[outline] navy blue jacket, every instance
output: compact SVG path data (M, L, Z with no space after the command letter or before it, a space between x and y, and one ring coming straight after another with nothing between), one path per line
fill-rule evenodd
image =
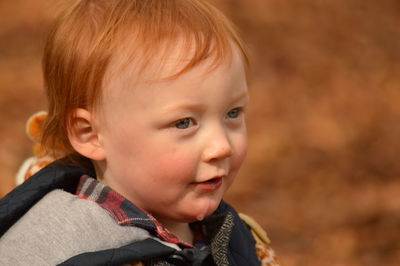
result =
M76 166L71 165L58 161L49 165L27 180L0 200L0 237L37 202L48 193L55 189L62 189L69 192L74 193L78 184L80 177L84 174L95 176L93 170L84 170ZM150 261L156 259L162 259L171 265L215 265L212 258L203 252L195 248L178 251L151 239L145 239L147 240L135 242L126 246L102 251L86 253L73 257L66 261L61 265L119 265L136 261ZM255 242L248 228L242 221L235 210L226 203L222 201L218 208L210 217L217 217L229 212L233 217L233 226L229 236L228 252L227 257L230 265L234 266L253 265L260 265L255 249Z

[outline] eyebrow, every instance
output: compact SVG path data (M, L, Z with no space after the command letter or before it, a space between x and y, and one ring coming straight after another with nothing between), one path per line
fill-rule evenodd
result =
M202 111L206 108L204 104L188 103L183 103L185 104L172 105L168 106L165 108L163 108L163 112L167 113L172 112L179 110L183 110L181 109L188 110L197 110Z
M242 93L237 96L235 96L232 102L237 102L245 98L247 101L250 98L249 95L248 91L246 91Z

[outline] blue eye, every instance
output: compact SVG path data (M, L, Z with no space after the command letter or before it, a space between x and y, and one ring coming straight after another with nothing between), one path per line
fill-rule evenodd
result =
M186 129L193 125L194 124L192 119L190 118L184 118L184 119L177 121L174 125L176 128L181 129Z
M230 118L236 118L238 117L240 113L240 109L238 108L233 108L235 109L231 109L227 114L227 117Z

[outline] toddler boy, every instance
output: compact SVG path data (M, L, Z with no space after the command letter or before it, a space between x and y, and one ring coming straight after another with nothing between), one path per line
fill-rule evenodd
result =
M232 207L222 201L222 196L232 183L245 157L247 146L244 114L248 101L248 93L245 71L247 59L242 43L230 22L218 11L203 0L80 0L65 11L58 19L46 45L44 56L44 75L49 107L41 141L47 153L66 156L47 166L14 190L0 202L0 257L0 261L15 265L117 265L140 263L149 265L278 265L262 233L253 235L249 229L251 222L246 225Z

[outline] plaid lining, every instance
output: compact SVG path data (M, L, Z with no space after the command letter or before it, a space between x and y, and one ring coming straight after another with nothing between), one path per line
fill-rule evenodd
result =
M180 245L186 247L194 247L191 244L182 242L173 234L159 223L152 215L141 209L136 206L121 195L104 184L87 175L82 175L76 191L76 195L81 198L93 201L103 208L113 217L117 224L124 226L136 226L150 231L152 234L157 236L167 242ZM199 235L195 232L196 239Z

